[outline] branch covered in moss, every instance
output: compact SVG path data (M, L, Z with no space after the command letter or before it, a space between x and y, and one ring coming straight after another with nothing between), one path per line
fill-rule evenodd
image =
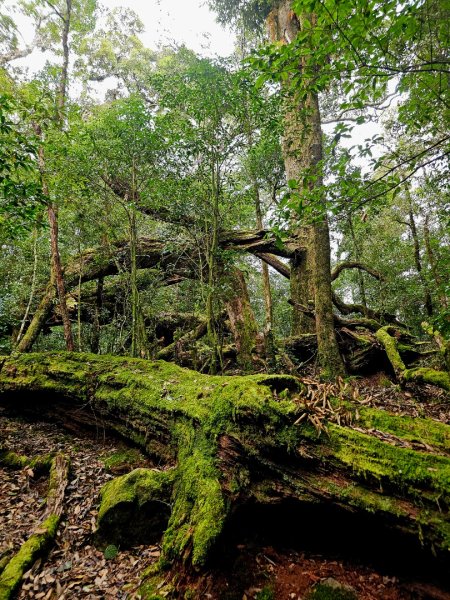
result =
M44 519L34 532L20 548L18 552L9 560L0 576L0 600L10 600L20 585L23 575L34 563L37 559L45 555L51 546L56 535L62 512L62 505L65 489L68 483L69 461L64 455L58 454L52 461L46 509Z
M395 336L395 330L388 326L379 329L375 335L379 342L384 346L387 355L397 377L401 381L413 381L421 383L426 383L438 386L450 392L450 377L449 373L429 368L421 368L407 369L405 364L400 355L398 342Z

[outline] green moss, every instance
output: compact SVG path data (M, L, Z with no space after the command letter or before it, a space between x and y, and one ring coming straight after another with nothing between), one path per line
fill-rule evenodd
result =
M136 542L143 543L152 539L161 534L168 519L170 497L174 474L172 470L166 471L160 471L140 468L107 483L100 492L101 502L97 522L96 542L101 546L110 543L128 546Z
M272 587L270 586L265 586L261 591L257 593L256 598L256 600L275 600L275 593Z
M124 449L116 451L103 458L103 462L106 469L114 473L117 473L121 471L130 470L139 466L145 461L145 457L138 449L132 448L124 448Z
M450 375L449 373L428 368L416 368L405 370L402 375L402 376L405 381L413 381L435 385L448 391L450 391Z
M205 563L209 550L222 530L228 509L225 502L219 479L220 474L215 464L215 447L200 430L196 430L188 426L178 426L178 432L180 449L176 483L174 489L174 503L171 518L163 539L163 552L170 560L182 557L186 550L192 544L192 565L200 565Z
M389 332L392 328L388 326L380 328L375 335L378 341L384 346L387 355L391 363L396 374L399 374L407 368L400 356L398 349L398 343L395 337L391 336Z
M446 451L450 451L450 429L448 425L431 419L413 418L406 416L391 415L387 411L378 409L366 408L361 408L359 411L360 417L358 423L359 426L376 429L380 431L394 435L411 442L419 442L435 448Z
M357 600L357 596L354 590L348 586L344 586L330 578L323 582L316 584L305 597L305 600Z
M4 449L0 449L0 465L13 469L20 469L24 468L28 463L29 465L29 460L26 456L17 454L15 452Z
M15 556L9 562L0 577L0 600L10 600L19 586L23 575L34 563L37 559L45 553L55 536L59 522L59 517L56 515L51 515L42 523L37 532L30 537L21 547Z
M391 485L396 484L401 488L408 490L414 495L420 497L423 490L432 490L436 497L441 496L444 502L450 501L450 457L418 452L411 449L388 444L372 436L347 428L343 428L330 423L328 428L334 456L361 476L374 477L382 481L389 481Z
M348 482L340 486L336 481L321 477L314 480L314 486L322 490L338 501L342 501L351 506L372 513L380 513L389 514L398 517L408 517L408 513L401 501L391 497L384 496L381 491L377 492L369 489L355 482L349 486Z
M5 551L0 555L0 574L2 573L9 562L11 557L12 552L13 551L9 549Z
M249 492L263 502L273 498L274 490L270 481L253 482L248 472L219 464L226 444L235 445L251 465L253 459L271 468L273 457L288 452L295 454L302 443L317 465L322 458L341 472L350 472L356 484L343 486L315 473L315 467L300 478L297 473L282 473L285 480L302 500L313 501L315 492L319 489L343 504L371 511L381 511L414 523L415 516L407 511L415 504L430 509L429 528L435 528L440 545L446 534L439 523L432 525L438 517L437 499L448 500L450 487L449 458L395 446L371 436L332 424L328 425L330 438L323 434L319 440L313 426L292 426L297 417L298 406L289 399L293 391L298 392L298 381L288 376L215 377L199 374L162 361L152 362L120 357L66 354L62 353L20 357L6 360L0 378L5 393L19 389L50 391L49 398L71 398L73 393L78 403L89 401L94 410L126 437L132 437L142 449L175 466L169 471L158 472L141 469L110 482L103 490L99 519L99 531L108 543L129 544L134 533L133 524L140 532L149 517L167 509L168 526L162 540L163 552L159 567L179 561L200 566L205 564L210 550L222 531L230 510L228 493ZM428 432L426 419L409 420L371 409L361 409L362 424L410 440L419 439L441 451L447 449L448 435L444 425L432 423ZM365 488L364 482L374 478L383 484L386 480L407 499L403 506L390 492L389 497ZM118 539L110 539L117 527Z
M170 596L171 592L173 592L173 585L166 582L164 576L158 575L153 575L146 579L139 589L139 593L143 600L164 600Z
M53 458L53 454L39 455L32 459L31 459L24 455L20 455L12 451L4 449L0 449L0 465L13 469L21 469L28 466L36 473L40 473L49 472Z

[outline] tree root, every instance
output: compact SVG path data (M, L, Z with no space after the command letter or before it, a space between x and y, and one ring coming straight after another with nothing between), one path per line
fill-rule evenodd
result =
M50 471L50 478L46 509L42 521L25 543L21 546L19 550L6 564L0 576L0 600L8 600L13 597L21 582L23 575L34 563L39 558L45 555L55 539L62 512L64 494L68 481L69 461L63 454L57 454L53 460Z
M415 381L421 383L426 383L438 386L450 392L450 377L449 373L429 368L420 368L408 369L400 355L398 341L395 335L396 332L393 327L388 326L378 329L375 335L378 340L384 347L395 374L400 382Z

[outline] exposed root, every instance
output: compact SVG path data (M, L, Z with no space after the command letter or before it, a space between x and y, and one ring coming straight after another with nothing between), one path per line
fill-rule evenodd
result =
M63 508L63 498L68 481L69 467L69 460L63 454L59 454L53 459L50 474L50 478L46 509L43 520L38 526L28 540L22 545L17 553L9 560L0 576L0 600L10 600L20 585L23 575L34 563L37 559L46 554L55 538Z

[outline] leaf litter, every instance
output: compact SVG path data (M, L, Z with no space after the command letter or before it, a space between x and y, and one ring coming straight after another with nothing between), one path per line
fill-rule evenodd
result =
M71 475L66 492L64 514L57 534L56 543L45 561L38 560L24 576L18 599L55 600L139 600L138 588L141 582L140 574L150 565L158 560L160 553L159 545L139 546L127 549L118 548L117 554L109 560L105 558L104 553L92 545L92 534L95 529L100 488L110 479L114 477L105 467L104 458L124 449L119 441L105 439L103 435L96 437L78 437L67 433L54 423L25 421L0 413L0 437L3 447L30 457L58 451L66 453L71 458ZM40 520L44 511L48 482L47 476L36 478L30 468L14 471L0 467L0 558L7 553L16 552Z

